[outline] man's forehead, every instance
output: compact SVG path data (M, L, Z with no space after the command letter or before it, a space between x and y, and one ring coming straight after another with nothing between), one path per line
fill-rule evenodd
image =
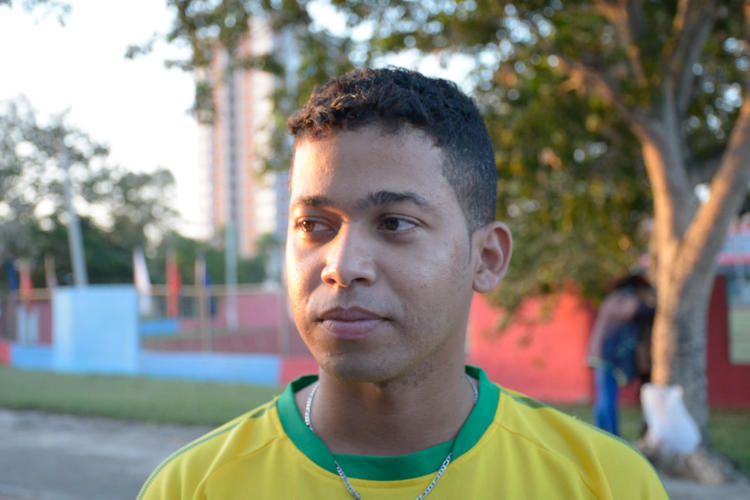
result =
M377 122L365 126L348 129L334 129L318 135L304 135L296 138L293 145L289 176L293 176L296 164L302 151L305 157L311 153L316 154L328 148L338 148L340 142L351 142L353 137L368 137L372 139L370 143L386 140L393 145L392 149L397 150L414 141L420 142L428 149L433 150L433 154L439 159L438 163L442 169L443 161L446 161L445 152L441 147L437 146L434 139L425 132L408 124L403 124L397 127L391 127ZM382 154L387 152L382 150L371 151L376 154Z
M432 140L416 129L404 130L399 134L384 133L380 127L365 127L355 130L342 132L323 139L308 138L297 145L290 182L291 205L313 207L329 206L350 210L357 210L397 203L409 203L418 208L430 209L449 192L453 196L453 190L445 178L443 168L444 155L440 148L435 147Z

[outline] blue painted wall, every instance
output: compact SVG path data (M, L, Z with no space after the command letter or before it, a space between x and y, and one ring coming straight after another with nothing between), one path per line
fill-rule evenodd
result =
M202 353L196 352L177 352L151 351L143 350L140 356L138 371L139 375L166 378L182 378L195 380L245 383L274 386L279 384L281 368L281 361L278 356L265 354Z
M14 368L33 370L48 371L52 371L52 348L47 345L34 345L10 344L10 359L11 363Z
M98 285L83 287L62 287L54 290L53 301L53 323L54 327L53 348L53 365L56 370L83 373L102 373L135 374L138 368L139 341L138 326L137 294L133 285Z
M141 336L146 336L169 335L179 333L179 320L166 318L165 319L143 320L139 322L139 332Z
M52 347L10 344L10 362L16 368L82 373L97 373L135 375L165 378L178 378L207 381L244 383L275 386L280 383L282 361L278 355L242 353L171 352L141 350L139 335L151 335L177 331L179 326L176 320L164 320L138 324L137 292L132 285L106 285L108 286L68 287L57 288L53 293L53 316L54 334Z
M130 375L218 382L227 382L274 386L280 385L281 365L281 358L275 355L261 354L248 354L152 351L144 350L139 355L136 370L127 374ZM10 344L11 366L20 369L50 371L58 369L53 362L53 349L49 346L36 346L17 344ZM103 373L102 369L93 371ZM84 370L75 370L79 372L87 372Z

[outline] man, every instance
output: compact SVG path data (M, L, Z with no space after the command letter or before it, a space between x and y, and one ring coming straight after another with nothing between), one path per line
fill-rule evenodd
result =
M238 418L173 455L149 478L139 498L323 498L327 499L456 498L667 498L657 476L646 462L628 446L569 417L490 382L481 369L464 366L465 332L473 293L494 290L505 273L512 252L509 229L494 220L497 183L493 149L476 105L451 83L400 69L354 71L322 86L288 123L295 140L291 174L291 197L286 263L289 300L299 332L320 366L319 375L296 379L280 397Z

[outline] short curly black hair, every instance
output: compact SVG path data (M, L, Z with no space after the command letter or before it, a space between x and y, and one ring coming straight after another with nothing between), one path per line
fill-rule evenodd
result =
M442 167L442 173L455 191L471 232L495 219L497 192L497 173L492 144L476 104L452 82L443 79L426 77L420 73L400 68L354 70L330 81L315 90L305 106L288 119L288 127L297 145L303 139L320 139L341 130L353 130L373 124L381 127L385 133L396 133L407 125L424 132L444 151L447 160Z

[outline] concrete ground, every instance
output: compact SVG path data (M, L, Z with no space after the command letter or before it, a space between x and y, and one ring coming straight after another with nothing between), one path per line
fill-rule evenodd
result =
M0 409L0 500L133 500L150 472L171 452L208 431L207 427L155 424L42 413L29 411L12 411ZM679 480L665 478L665 484L672 500L750 500L750 484L744 483L714 487L705 486Z
M26 411L9 411L0 409L0 500L133 500L151 471L171 452L208 431L208 427L191 427L123 421L99 418L86 418Z

